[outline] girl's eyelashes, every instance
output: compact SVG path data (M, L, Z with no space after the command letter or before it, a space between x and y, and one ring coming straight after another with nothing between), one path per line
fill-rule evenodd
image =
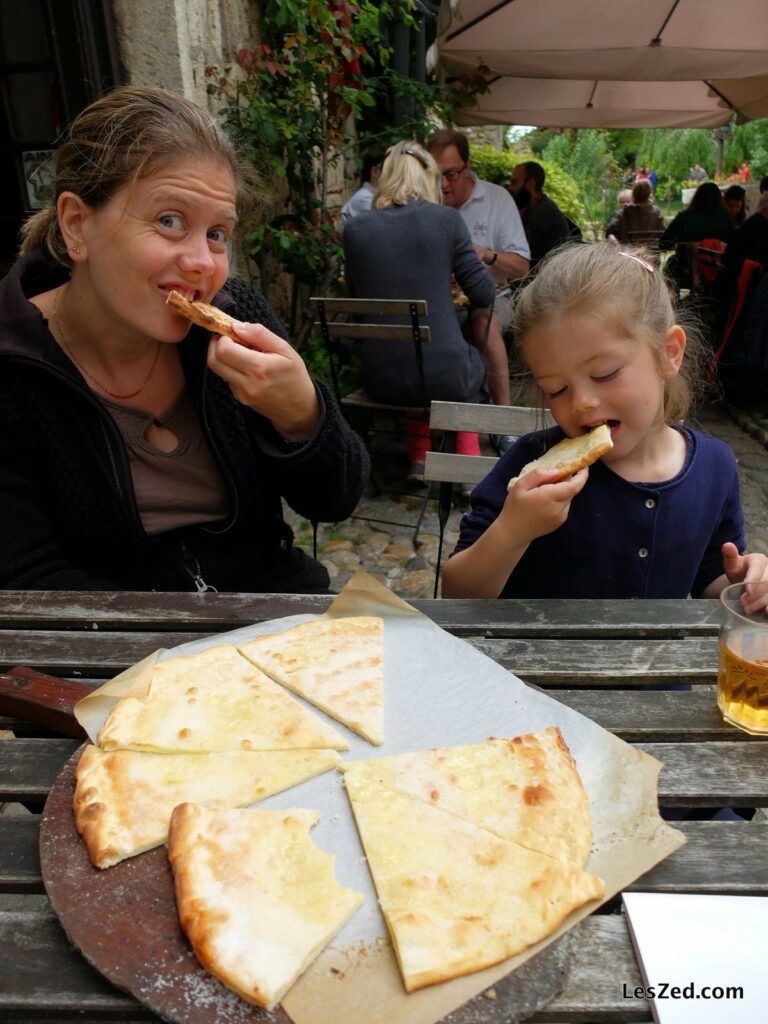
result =
M551 399L558 397L565 393L566 387L564 386L559 389L547 392L547 397Z
M617 376L620 371L620 368L617 369L607 374L594 377L593 379L597 382L605 382L609 381L613 379Z

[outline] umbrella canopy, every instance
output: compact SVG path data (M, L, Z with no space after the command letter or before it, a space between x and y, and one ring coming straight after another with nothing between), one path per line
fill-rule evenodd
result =
M431 55L446 74L468 74L481 69L491 88L458 116L463 124L512 123L567 127L626 127L719 126L734 116L741 122L768 115L768 2L759 0L645 0L493 0L443 0L440 29Z

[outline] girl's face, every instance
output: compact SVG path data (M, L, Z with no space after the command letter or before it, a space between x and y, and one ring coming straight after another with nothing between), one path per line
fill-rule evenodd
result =
M85 208L82 218L83 262L76 264L77 280L98 324L106 317L116 335L149 337L171 342L182 340L190 328L189 321L176 315L165 301L169 290L176 290L190 298L208 302L228 278L228 247L236 221L234 180L230 169L212 160L186 159L169 165L117 193L99 209Z
M554 322L530 332L525 339L523 353L537 383L546 396L552 414L567 436L576 437L603 423L609 425L614 446L602 460L607 463L618 462L630 456L638 456L651 451L656 439L665 427L663 412L665 381L678 373L685 345L685 335L681 328L674 327L666 334L661 361L648 342L626 337L616 328L596 318L579 316Z

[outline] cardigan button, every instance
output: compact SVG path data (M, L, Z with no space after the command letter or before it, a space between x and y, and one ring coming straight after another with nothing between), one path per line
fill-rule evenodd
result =
M649 552L648 548L644 547L643 547L638 550L638 554L640 558L645 558L648 556Z
M655 507L656 505L656 500L652 498L648 498L647 500L646 498L645 504L646 508L651 509Z

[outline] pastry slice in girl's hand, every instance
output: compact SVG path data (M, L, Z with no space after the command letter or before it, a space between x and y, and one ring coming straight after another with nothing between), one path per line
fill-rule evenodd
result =
M574 438L566 438L554 446L539 458L525 465L517 476L509 480L507 489L510 490L521 477L538 468L558 471L560 479L564 479L595 462L613 447L610 430L607 424L602 424L584 435Z
M214 306L198 301L193 301L186 298L178 292L173 290L168 293L166 301L174 310L194 323L214 333L226 335L235 338L235 320Z

